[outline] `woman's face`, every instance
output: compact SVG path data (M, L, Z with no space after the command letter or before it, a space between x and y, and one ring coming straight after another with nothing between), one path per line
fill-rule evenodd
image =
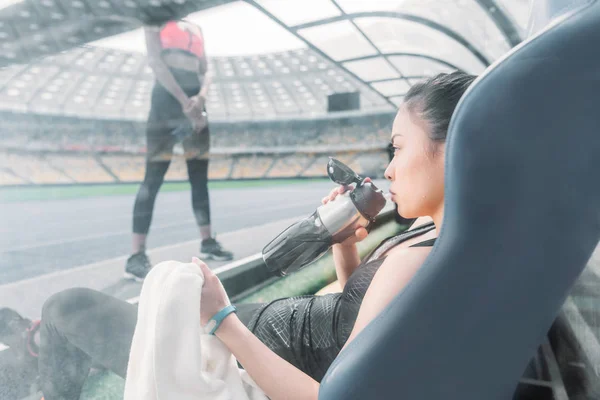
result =
M385 177L391 181L390 190L393 200L398 206L398 213L405 218L415 218L423 216L432 216L443 208L444 184L444 143L435 143L429 139L429 128L427 123L403 105L400 109L394 121L391 137L392 144L394 148L394 156L385 172Z

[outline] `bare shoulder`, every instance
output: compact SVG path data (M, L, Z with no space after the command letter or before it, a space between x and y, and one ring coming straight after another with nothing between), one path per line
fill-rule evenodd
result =
M417 269L422 265L429 254L431 250L431 247L409 247L401 248L399 247L394 249L388 255L375 276L380 275L396 274L399 275L408 275L412 276Z
M347 344L374 318L402 291L425 261L431 250L431 247L413 247L411 248L401 248L396 250L387 257L375 275L368 289L360 308L354 328L348 340Z

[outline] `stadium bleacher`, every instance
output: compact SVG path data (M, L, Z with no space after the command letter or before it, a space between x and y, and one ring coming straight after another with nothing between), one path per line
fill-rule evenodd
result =
M0 186L9 185L21 185L27 183L26 181L19 177L15 175L11 172L3 170L0 170Z
M188 175L187 172L187 166L183 157L179 155L175 155L172 159L169 168L165 177L165 181L179 181L186 180Z
M211 160L209 164L209 179L228 179L230 175L232 163L231 158L224 156L218 156L214 157L211 157Z
M12 151L2 151L0 155L0 185L93 183L136 182L143 180L145 159L144 154L133 154L119 153L98 155L60 152L59 153L28 151L16 153ZM209 167L209 179L233 179L284 178L305 177L326 177L325 166L329 157L333 156L346 163L358 172L373 177L382 177L387 161L387 154L382 151L369 151L364 154L359 154L354 150L310 152L301 149L294 153L275 151L258 154L250 152L238 154L234 153L227 155L212 155ZM183 155L174 155L165 179L167 181L182 181L187 179L187 169Z
M14 175L34 184L61 183L72 183L73 181L61 171L55 168L41 155L34 158L25 153L5 152L0 152L0 166L5 170L11 171Z
M335 118L252 121L248 123L230 122L218 122L211 124L212 159L209 175L211 179L244 179L294 177L321 177L325 175L323 168L329 155L335 155L358 171L370 171L380 176L386 161L384 149L389 137L393 115L388 112ZM0 115L3 121L3 135L0 145L6 155L2 165L4 173L1 185L11 185L27 183L40 184L136 182L143 180L145 157L145 123L140 121L123 121L5 112ZM186 180L187 172L180 145L176 145L174 157L166 177L167 181ZM358 150L366 150L368 154L357 161ZM380 155L373 155L372 149L377 149Z
M255 155L242 156L237 158L231 176L232 179L254 178L259 177L264 177L268 170L273 165L274 159L273 157L265 156Z
M0 185L135 182L143 179L145 144L145 122L149 109L153 78L144 55L91 46L83 46L49 56L25 66L13 65L0 69L0 117L3 123L0 147L7 155L2 163ZM209 93L207 106L211 123L211 146L213 152L209 175L213 179L232 179L315 176L324 176L321 160L330 152L344 153L346 146L385 147L393 115L393 108L371 88L310 49L298 49L271 54L211 58L209 62L215 77ZM358 91L361 95L361 110L348 114L327 114L327 95L338 92ZM187 171L183 160L175 156L165 180L186 180ZM354 161L352 167L361 168Z
M341 146L352 144L381 145L388 142L393 114L385 113L381 114L357 116L337 119L333 118L308 120L266 121L256 121L247 123L229 122L219 122L211 123L211 147L216 148L236 148L304 146L326 145ZM105 149L127 151L143 151L145 144L145 122L140 122L91 119L24 114L9 112L1 112L3 134L0 145L6 148L56 150L79 150L86 149L100 151Z
M138 182L143 180L145 160L143 155L121 154L116 154L112 155L102 155L100 158L101 162L122 182Z
M49 164L77 183L96 183L115 182L114 177L102 167L96 159L92 155L64 154L47 154L45 157Z
M268 177L276 178L277 177L292 177L301 176L307 165L311 162L312 158L310 154L286 154L278 157L269 172Z

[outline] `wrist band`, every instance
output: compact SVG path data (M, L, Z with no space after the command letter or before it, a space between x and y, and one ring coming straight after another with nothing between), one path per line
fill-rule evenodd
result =
M210 319L206 327L206 328L210 330L209 334L214 335L224 319L230 314L237 311L236 307L232 305L228 305L222 309Z

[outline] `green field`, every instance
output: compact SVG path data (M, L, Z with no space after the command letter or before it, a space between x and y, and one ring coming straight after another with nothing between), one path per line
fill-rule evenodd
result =
M139 187L139 183L133 183L129 184L83 185L57 186L36 186L20 187L0 188L0 202L14 202L67 199L116 195L131 195L136 194ZM305 185L316 182L323 182L327 179L284 179L282 180L258 180L236 181L221 181L209 182L209 189L252 188L285 185L296 185L301 184ZM186 182L167 182L161 187L161 192L184 191L190 190L190 185Z

